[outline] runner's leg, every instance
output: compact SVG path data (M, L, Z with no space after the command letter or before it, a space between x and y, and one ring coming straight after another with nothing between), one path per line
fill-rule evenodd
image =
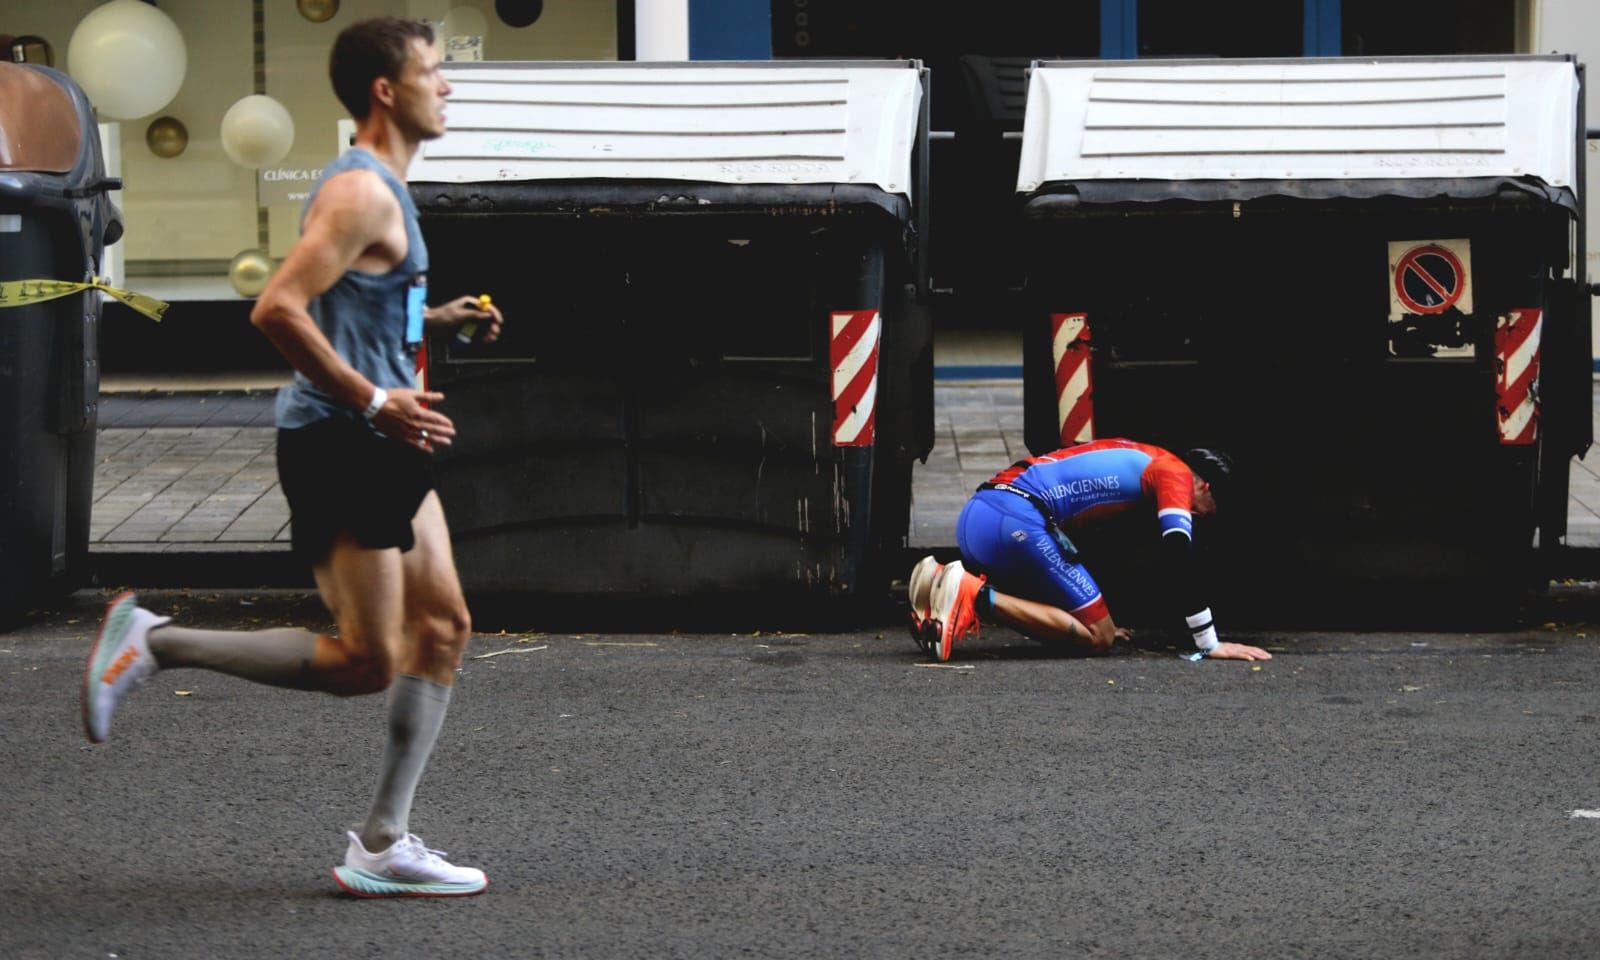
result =
M992 608L996 619L1038 640L1076 644L1090 652L1101 653L1111 649L1116 629L1109 613L1105 613L1092 623L1087 623L1067 611L1055 606L1030 600L994 589Z
M455 676L471 632L470 621L453 562L448 530L436 492L427 494L413 521L416 545L400 557L404 580L405 642L397 665L399 673L389 692L388 739L377 791L359 837L367 851L379 852L408 835L411 803L446 713Z
M347 696L371 693L387 689L401 642L401 573L398 550L369 550L346 535L338 537L315 573L320 594L339 627L338 636L318 635L302 629L281 628L249 632L206 630L168 624L150 630L148 645L160 668L203 668L274 686L322 691Z
M984 591L980 591L979 618L996 620L1040 641L1068 643L1092 653L1106 652L1113 643L1116 631L1098 587L1083 565L1064 555L1059 544L1033 506L1021 498L1006 492L981 492L973 497L958 520L958 543L970 572L987 574L987 609L982 609Z

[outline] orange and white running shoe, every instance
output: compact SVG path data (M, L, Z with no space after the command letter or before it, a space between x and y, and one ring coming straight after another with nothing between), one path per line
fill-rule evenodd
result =
M974 607L977 594L986 581L986 577L968 573L959 560L944 566L932 583L930 602L930 627L927 631L932 654L939 663L949 661L954 644L970 633L978 632L979 624Z
M85 731L90 742L101 743L107 739L113 714L124 699L159 668L146 639L151 629L170 622L170 617L159 617L138 605L134 592L122 592L109 603L99 631L87 657L81 681L81 713Z
M930 617L933 580L943 568L932 555L924 556L914 567L908 581L908 593L911 635L920 649L926 651L930 644L926 629Z

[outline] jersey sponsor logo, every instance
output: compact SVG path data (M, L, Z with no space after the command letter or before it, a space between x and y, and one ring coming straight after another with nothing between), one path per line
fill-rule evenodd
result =
M1056 484L1046 488L1046 495L1056 500L1078 497L1092 500L1105 499L1121 491L1121 478L1117 475L1113 474L1068 481Z
M1074 591L1080 599L1098 593L1098 588L1085 571L1082 565L1070 562L1061 555L1060 550L1053 538L1047 534L1037 537L1032 544L1048 567Z

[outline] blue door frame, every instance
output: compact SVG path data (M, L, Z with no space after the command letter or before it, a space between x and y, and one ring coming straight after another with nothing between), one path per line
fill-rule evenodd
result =
M692 60L756 60L772 58L770 0L689 0L689 55ZM1137 0L1100 0L1100 57L1108 59L1134 59L1138 56ZM1299 0L1303 7L1303 56L1338 56L1342 54L1341 0ZM619 15L632 16L632 3L619 3Z
M689 60L767 60L772 58L771 27L771 0L688 0L689 32Z
M1138 57L1137 17L1137 0L1100 0L1100 57L1107 59L1133 59ZM1339 56L1342 52L1341 19L1341 0L1300 0L1303 6L1303 56Z
M1341 0L1304 0L1304 56L1342 56L1342 25Z

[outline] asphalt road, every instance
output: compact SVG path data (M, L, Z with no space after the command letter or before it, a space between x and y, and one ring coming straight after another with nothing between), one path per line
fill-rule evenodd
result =
M328 873L367 803L381 749L383 703L273 690L194 670L159 674L122 711L109 744L90 748L80 734L75 685L101 597L85 592L0 640L0 958L341 957L1593 957L1600 953L1600 821L1573 814L1600 807L1600 633L1583 602L1548 609L1552 622L1505 634L1314 633L1234 635L1276 651L1269 664L1189 662L1148 631L1123 653L1098 660L1060 657L999 630L963 646L955 667L924 666L898 625L851 633L480 635L469 659L412 819L416 832L492 878L486 895L457 901L355 901L338 893ZM252 626L323 618L305 595L162 593L147 599L193 624Z

